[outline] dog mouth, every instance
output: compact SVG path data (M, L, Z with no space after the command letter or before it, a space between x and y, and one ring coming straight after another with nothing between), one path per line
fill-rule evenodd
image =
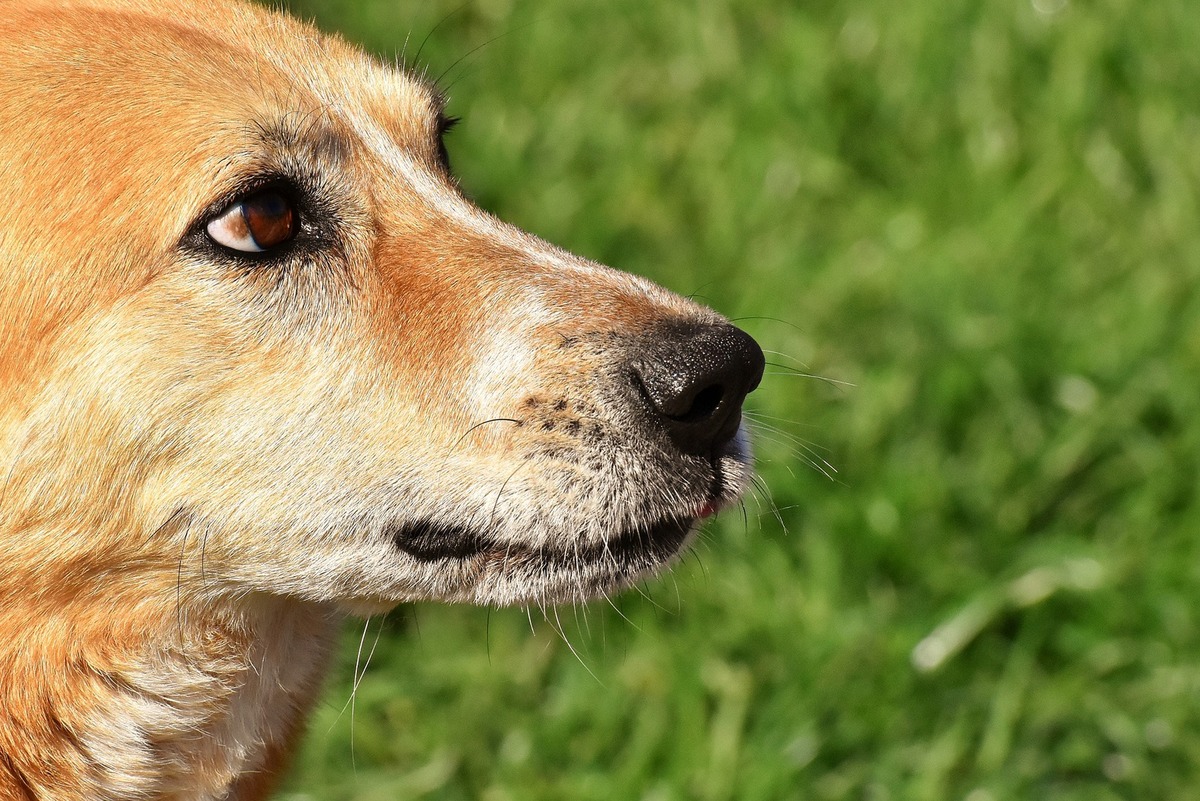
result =
M559 521L546 531L524 529L517 523L494 526L444 521L433 517L393 522L381 531L391 549L417 571L426 597L499 605L585 601L626 587L667 567L685 550L698 526L738 500L742 482L737 467L749 461L740 444L731 442L722 452L709 457L708 487L701 497L684 506L655 513L648 509L601 535L594 520Z
M502 541L466 526L448 525L432 521L421 521L399 527L390 532L392 541L399 550L418 561L427 563L449 561L472 562L479 566L515 570L531 567L549 571L576 571L595 565L606 565L621 572L651 568L669 560L681 550L700 516L665 517L648 525L632 528L600 542L583 542L581 537L568 542L530 546L517 541Z

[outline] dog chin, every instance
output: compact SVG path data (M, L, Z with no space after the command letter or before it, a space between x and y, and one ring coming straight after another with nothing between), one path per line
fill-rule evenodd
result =
M427 521L396 526L387 533L401 558L421 572L443 577L433 594L445 600L497 605L535 603L542 604L580 601L614 592L670 563L688 544L699 520L698 513L661 518L645 525L636 526L598 542L585 542L578 538L564 538L561 542L530 546L514 540L503 540L466 527L443 525Z
M356 616L378 614L404 602L432 599L492 606L573 603L611 595L670 566L687 550L701 523L739 502L752 477L752 464L747 439L742 431L705 460L708 470L697 470L690 500L674 504L640 502L644 511L629 523L616 523L605 533L598 521L530 520L525 527L480 525L478 516L464 514L460 521L438 516L397 519L367 523L371 567L360 577L374 576L361 584L353 578L342 584L337 603L343 611ZM360 595L364 585L373 585L373 590Z

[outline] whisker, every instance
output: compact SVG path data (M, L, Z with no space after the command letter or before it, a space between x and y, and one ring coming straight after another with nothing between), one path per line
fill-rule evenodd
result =
M699 552L698 548L691 548L685 556L694 560L700 572L702 577L706 584L710 581L710 575L706 565Z
M412 29L410 28L405 35L404 41L399 51L393 55L392 67L398 72L403 71L407 63L406 58L408 47L412 34ZM427 35L426 39L433 33L432 29Z
M655 605L655 601L647 593L643 587L641 580L630 585L632 590L653 606Z
M202 531L201 539L200 558L200 572L201 588L206 587L207 583L206 562L206 555L207 543L210 531L209 526L205 525Z
M632 621L614 602L608 593L602 591L601 594L603 598L616 613L621 618L636 631L640 633L645 633L642 628Z
M763 494L770 507L770 511L780 526L786 536L790 536L790 531L779 508L774 502L769 486L766 482L759 474L756 473L751 476L752 483L757 490Z
M187 543L191 533L191 525L183 528L183 535L177 565L177 578L175 591L177 628L177 633L180 649L184 650L184 645L182 597L182 584L183 568L187 547Z
M552 630L556 632L579 663L592 678L603 688L607 689L606 685L588 665L566 635L560 619L557 607L554 608L554 621L545 618Z
M491 641L490 637L491 625L494 608L489 605L486 610L485 625L485 649L489 666L492 665Z
M354 737L355 719L355 707L357 692L371 658L379 641L383 628L382 619L374 642L367 657L366 664L362 663L362 654L372 618L368 617L365 622L356 653L355 664L352 673L351 693L335 718L331 723L327 733L333 729L348 709L350 710L350 744L352 767L355 767L355 741Z
M505 480L498 491L488 523L489 530L495 521L498 508L504 492L509 482L525 467L531 462L530 457L526 456L524 460L518 466Z
M371 618L367 617L356 653L356 658L352 676L352 683L350 695L348 702L350 710L350 748L352 772L357 773L355 740L356 702L358 690L361 679L360 666L364 644L370 626Z
M768 423L748 418L756 438L779 445L790 451L792 456L802 459L807 464L820 472L829 480L836 481L836 476L840 471L826 459L822 455L814 444Z
M814 424L806 424L790 418L767 414L760 409L750 408L743 408L743 415L751 419L758 420L767 420L785 424L791 427L814 429L818 427Z
M479 70L480 65L476 64L464 68L459 75L443 85L438 86L444 94L449 95L450 91L461 82Z
M813 379L840 388L857 388L857 385L852 382L845 381L807 372L788 365L767 361L766 366L774 368L778 371L767 371L766 375L775 376L787 376Z
M744 321L755 320L767 321L779 323L788 326L801 333L808 333L799 326L789 321L774 317L766 316L740 316L742 317L730 318L730 322L736 323Z
M452 17L460 12L471 3L468 0L451 11L441 18L428 32L422 41L416 53L413 58L412 65L414 70L419 60L424 48L436 31ZM408 36L406 36L404 47L407 50Z
M464 439L476 429L488 424L500 422L509 422L520 426L524 421L512 418L497 417L481 421L470 426L450 447L450 449L456 448Z
M799 359L785 352L766 348L762 348L764 354L768 355L777 356L795 362L803 367L808 367L805 363Z
M839 471L823 459L809 454L804 443L785 441L773 436L768 432L756 432L755 436L758 441L776 444L788 451L789 456L800 460L832 481L836 480L834 474ZM795 476L787 462L763 458L762 462L782 464L795 479Z
M531 22L508 30L492 38L473 48L450 64L434 81L434 85L440 85L443 79L447 74L466 59L493 43L521 30L531 27L533 23Z
M839 472L836 467L831 464L814 451L806 444L802 442L797 445L805 451L805 462L822 473L825 477L831 481L837 481L836 476Z
M587 605L574 602L573 605L575 613L575 620L577 628L582 627L588 638L592 638L590 619L587 613ZM582 623L579 621L582 613Z

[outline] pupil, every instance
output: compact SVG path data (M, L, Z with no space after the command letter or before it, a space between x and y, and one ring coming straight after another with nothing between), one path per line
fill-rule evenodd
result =
M249 233L259 247L265 249L280 245L293 235L295 227L295 214L289 202L278 192L264 192L248 200L242 208Z

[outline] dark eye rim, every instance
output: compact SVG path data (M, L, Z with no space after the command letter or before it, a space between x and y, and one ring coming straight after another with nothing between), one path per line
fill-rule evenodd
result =
M293 179L281 174L269 173L255 176L239 184L208 205L197 217L184 238L184 244L195 250L238 263L272 263L288 258L300 247L316 238L317 232L312 222L313 217L307 195ZM210 222L224 214L233 206L263 193L277 193L291 206L296 219L292 235L282 243L257 252L239 250L222 244L212 238L207 229Z
M436 131L437 135L436 146L436 153L439 164L448 175L453 173L445 140L447 135L461 123L461 117L442 113L438 116Z

